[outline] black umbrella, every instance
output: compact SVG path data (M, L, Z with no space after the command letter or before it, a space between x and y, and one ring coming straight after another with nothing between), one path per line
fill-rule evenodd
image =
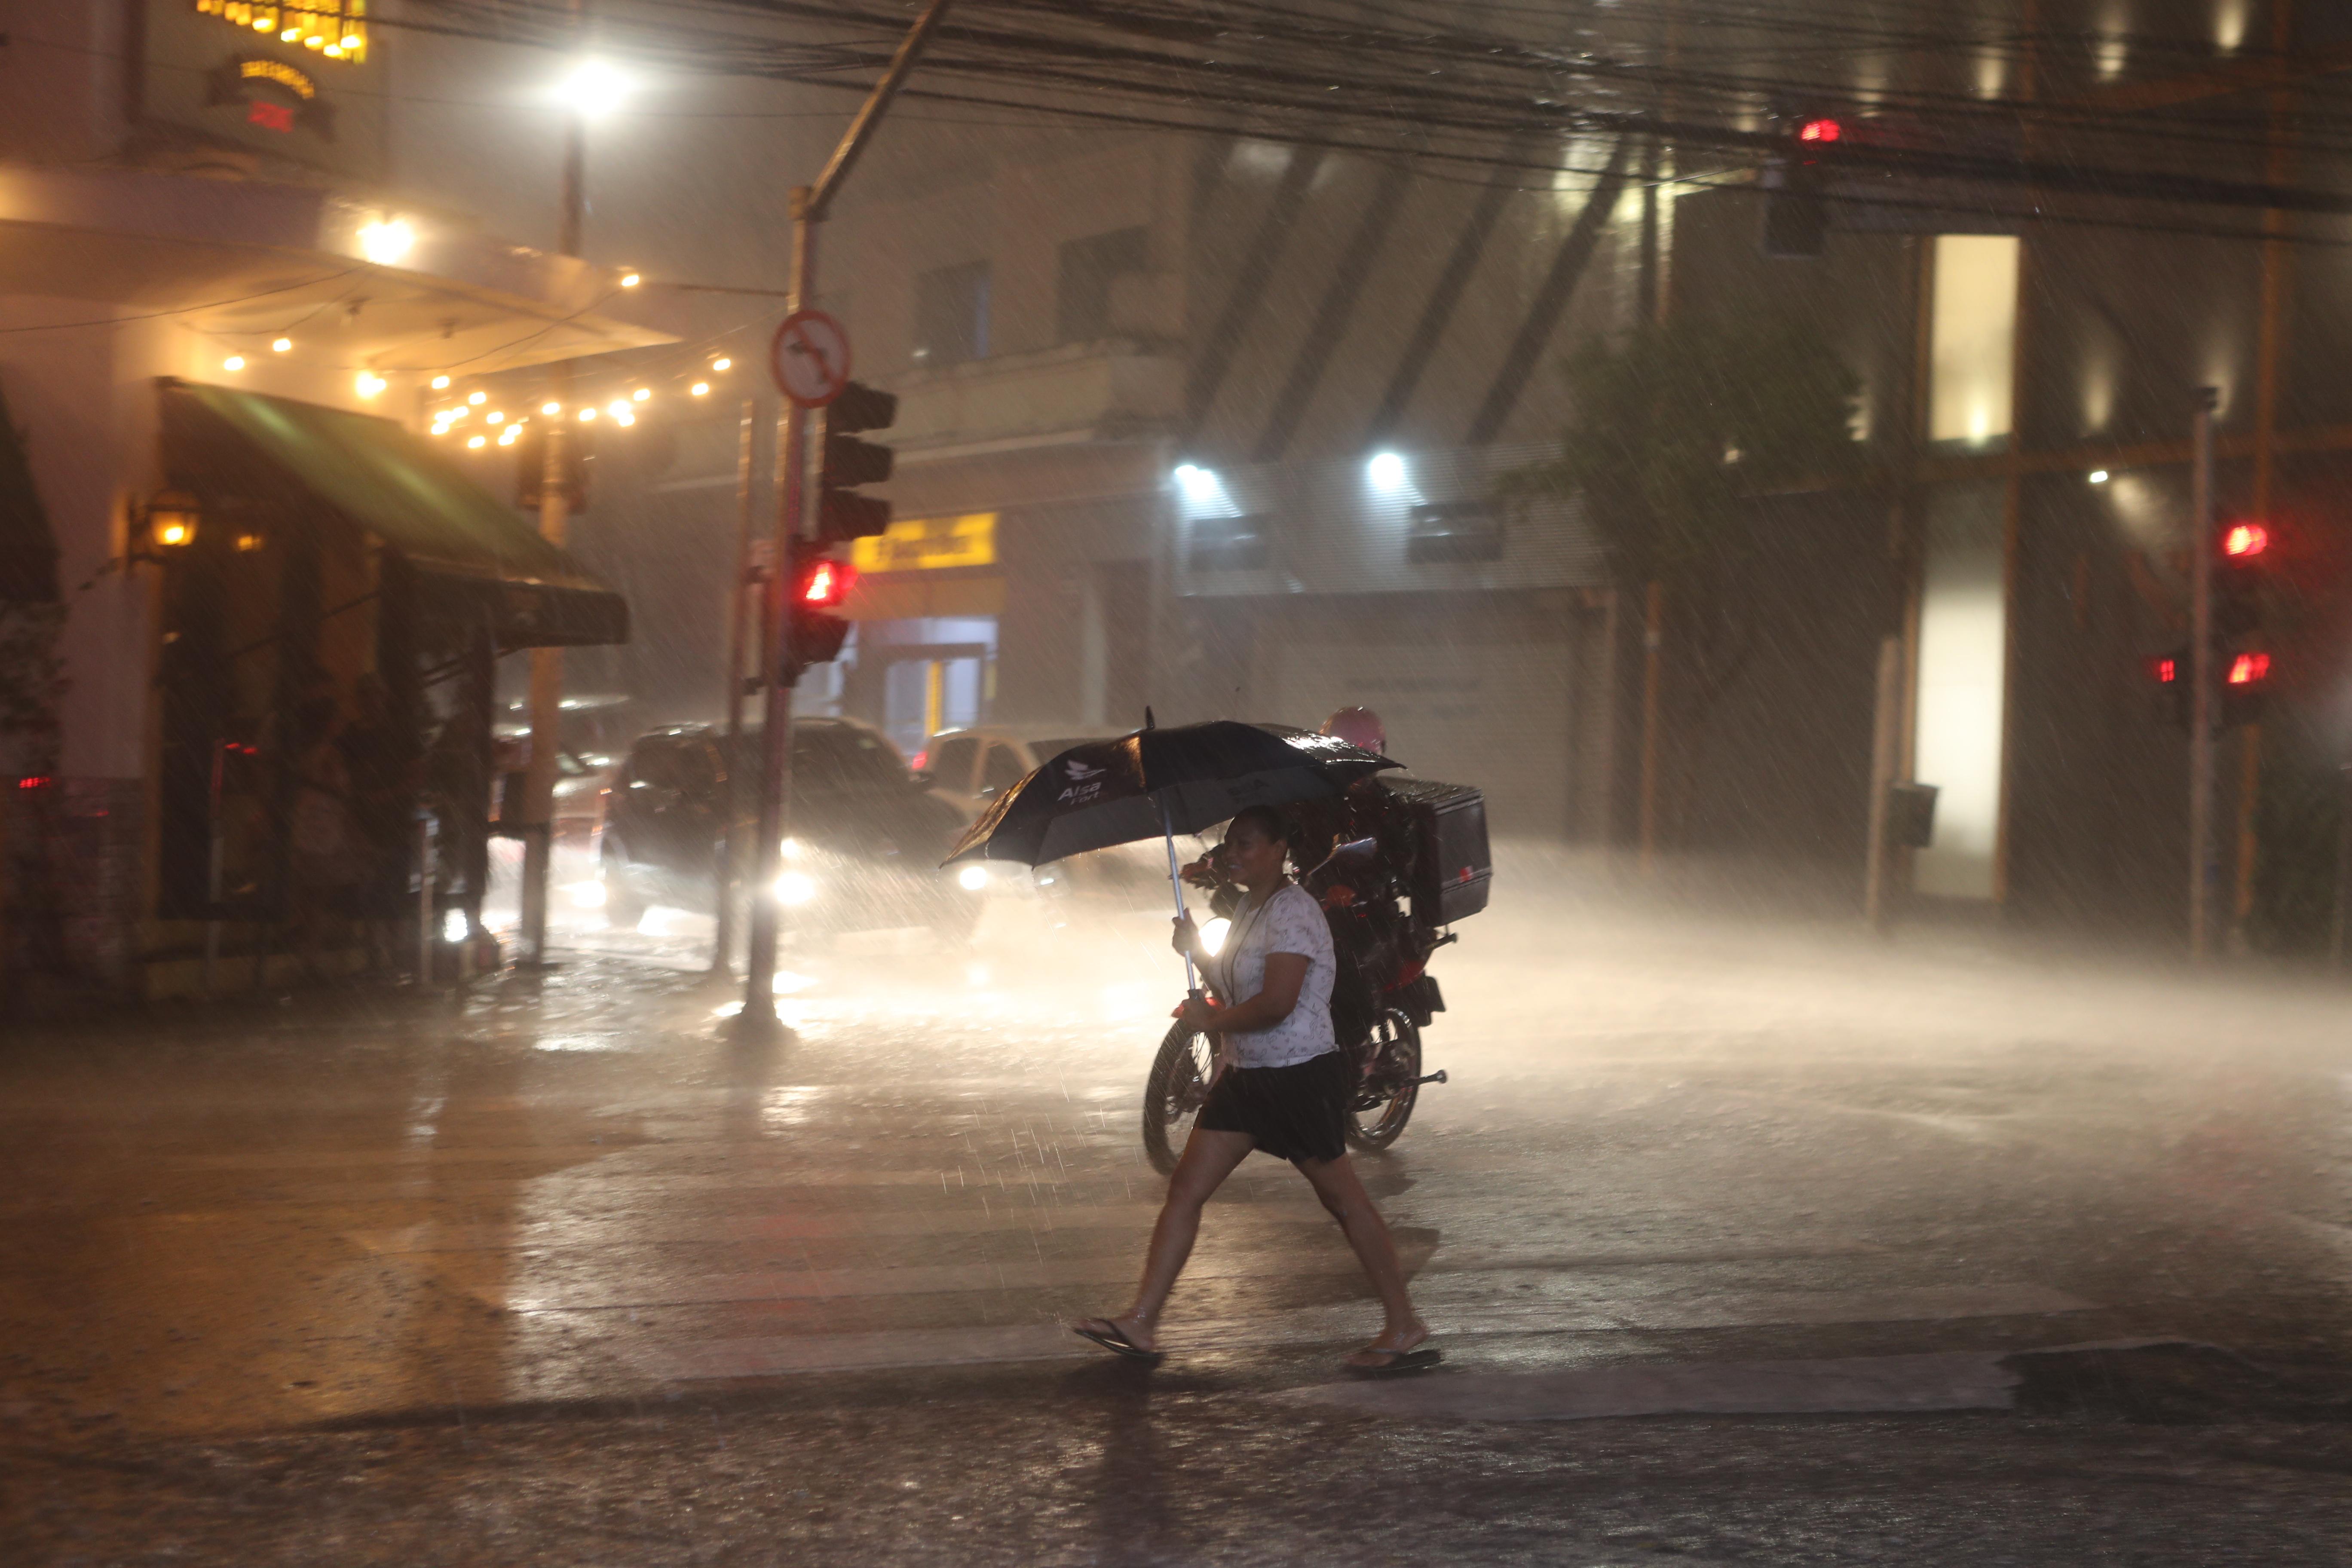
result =
M1333 737L1282 726L1223 721L1162 729L1149 726L1118 740L1075 746L1040 765L999 797L956 845L947 860L995 859L1036 866L1086 851L1164 837L1179 915L1184 909L1173 837L1178 832L1197 833L1250 806L1332 797L1364 777L1400 763Z

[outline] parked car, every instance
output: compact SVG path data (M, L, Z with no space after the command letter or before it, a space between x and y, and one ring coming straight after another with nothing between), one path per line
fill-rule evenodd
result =
M980 915L990 874L986 868L941 870L940 863L966 823L959 812L932 795L929 775L910 771L887 738L866 725L845 720L804 717L793 724L791 807L776 886L789 930L819 933L925 925L953 940L969 935ZM723 732L705 725L659 730L640 738L614 773L597 847L609 920L632 926L653 902L699 910L715 910L721 851L731 819L738 833L748 833L756 820L761 737L756 730L744 733L742 767Z
M968 817L975 816L1001 794L1049 758L1070 747L1115 737L1073 726L991 726L955 729L932 735L913 764L932 776L934 792L961 808Z
M933 777L933 793L957 808L969 820L976 818L995 798L1055 755L1072 747L1118 738L1083 726L1042 724L1024 726L986 725L941 731L930 737L915 765ZM1163 854L1154 845L1100 850L1035 868L1031 882L1038 890L1050 896L1077 890L1106 892L1129 890L1165 876L1164 858L1155 866L1154 857Z

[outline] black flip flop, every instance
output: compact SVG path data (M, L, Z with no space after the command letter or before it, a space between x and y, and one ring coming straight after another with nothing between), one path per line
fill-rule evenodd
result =
M1374 1352L1387 1358L1381 1365L1369 1366L1350 1363L1343 1363L1349 1372L1361 1377L1381 1378L1425 1371L1439 1364L1443 1360L1443 1351L1433 1348L1417 1347L1407 1352L1378 1351Z
M1104 1331L1097 1331L1084 1325L1073 1325L1072 1331L1076 1335L1122 1358L1156 1367L1165 1360L1164 1352L1146 1349L1136 1344L1110 1320L1087 1320L1087 1322L1102 1324Z

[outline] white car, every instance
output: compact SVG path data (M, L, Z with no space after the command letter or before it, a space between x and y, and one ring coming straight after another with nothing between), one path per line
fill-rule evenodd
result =
M986 725L941 731L930 737L913 764L932 776L932 792L973 818L1033 770L1070 747L1118 739L1121 731L1106 732L1080 725ZM1156 842L1095 852L1036 868L1034 880L1040 892L1148 892L1155 879L1165 888L1164 850Z

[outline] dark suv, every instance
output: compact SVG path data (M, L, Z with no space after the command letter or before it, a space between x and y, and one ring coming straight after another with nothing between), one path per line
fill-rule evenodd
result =
M929 792L929 776L909 772L890 742L871 728L849 721L805 717L793 724L790 809L776 886L788 931L817 933L926 925L951 939L968 936L980 913L986 879L938 865L964 826L961 814ZM742 736L743 767L722 732L698 725L659 730L638 739L612 779L598 841L608 919L633 927L649 902L708 911L715 909L719 858L730 815L745 835L756 822L762 738L757 730Z

